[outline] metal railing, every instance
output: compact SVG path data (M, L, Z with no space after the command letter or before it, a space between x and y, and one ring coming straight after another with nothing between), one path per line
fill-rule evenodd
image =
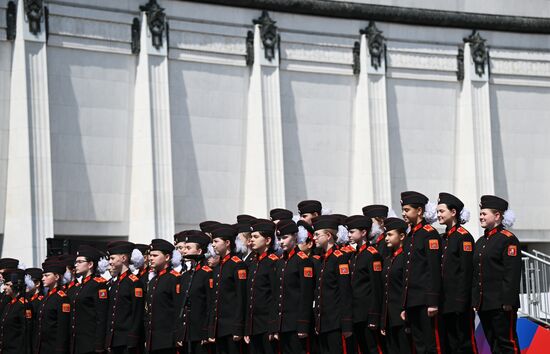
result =
M522 259L523 265L520 289L520 305L519 314L550 327L550 256L538 251L533 251L534 254L522 251Z

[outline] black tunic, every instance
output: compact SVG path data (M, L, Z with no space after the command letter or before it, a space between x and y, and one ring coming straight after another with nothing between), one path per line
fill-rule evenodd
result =
M209 338L215 338L225 337L229 335L240 336L244 336L244 326L246 310L247 270L247 266L238 256L227 254L214 269L214 303L210 310L214 313L211 315L212 321L209 327Z
M32 320L33 316L31 306L23 296L19 298L14 298L5 304L2 311L0 321L0 354L29 354L31 351L31 342Z
M344 254L333 247L327 251L321 260L320 269L317 275L316 289L314 297L315 303L314 313L315 315L315 329L317 333L323 333L338 330L345 332L352 332L352 303L350 300L352 296L349 265Z
M176 348L176 320L178 315L178 311L181 307L182 292L180 280L181 275L176 271L167 268L161 271L153 278L149 282L146 296L145 315L144 319L145 323L145 340L147 351Z
M69 298L64 291L54 288L40 301L35 314L34 353L38 354L67 353L69 349L69 329L71 306Z
M276 296L277 302L277 318L276 331L280 333L290 332L309 333L311 324L314 283L315 282L313 264L307 255L296 248L287 253L285 252L277 264L277 273L279 285Z
M382 259L379 253L374 247L363 244L350 260L351 280L352 296L353 318L354 323L366 322L369 325L379 326L382 298L382 280L381 276L382 270Z
M402 305L402 297L404 286L404 278L403 278L405 262L405 256L403 252L403 248L399 248L390 256L385 258L384 263L384 267L382 275L384 284L384 289L382 307L382 311L381 328L383 329L397 326L401 326L405 324L400 315L403 310Z
M211 318L212 314L211 308L214 283L212 275L212 269L205 264L199 263L188 271L185 271L180 278L182 297L181 306L176 309L178 314L177 323L177 341L182 342L194 342L208 339L208 327L212 320Z
M515 235L501 226L499 226L491 230L487 230L481 238L476 242L475 247L473 265L474 265L473 276L472 305L479 311L485 311L497 309L502 309L502 305L509 305L515 308L519 308L519 295L521 276L521 268L522 266L519 241Z
M462 227L454 226L448 230L442 237L443 251L441 262L442 276L442 288L441 313L456 313L470 311L470 307L472 283L473 263L473 254L474 240L471 234L467 230Z
M103 351L105 348L105 340L108 298L108 292L105 278L87 276L81 282L74 286L74 292L71 299L71 306L70 349L71 354L87 353L97 351Z
M274 254L263 253L262 255L254 257L254 259L250 264L247 282L247 307L245 331L246 335L271 334L276 332L277 305L275 295L277 293L278 283L276 272L276 265L279 258Z
M441 243L439 235L437 231L423 219L421 223L412 228L405 240L404 245L404 252L406 257L406 261L403 298L403 307L410 308L417 306L435 307L439 305L439 301L441 284L441 262L440 258L441 250Z
M106 348L121 347L135 348L142 343L143 331L144 301L144 290L143 285L139 278L131 273L130 271L126 271L113 281L109 290L109 302L107 318Z

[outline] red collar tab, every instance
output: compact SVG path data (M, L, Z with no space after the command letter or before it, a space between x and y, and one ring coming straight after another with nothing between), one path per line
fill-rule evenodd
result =
M365 243L359 248L358 253L361 253L363 251L367 248L367 244Z
M126 277L128 276L129 272L130 271L126 271L119 276L119 281L121 281Z
M486 233L487 236L491 236L498 232L500 230L498 229L500 228L496 227L491 230L487 232Z
M82 284L84 284L88 282L92 277L90 274L89 276L85 277L82 282Z
M230 256L232 255L228 254L222 259L221 263L224 264L232 257Z
M420 224L415 225L413 229L412 228L412 233L414 233L424 226L423 223L418 223Z
M54 288L48 292L48 296L50 296L54 294L58 291L57 287ZM38 295L37 293L36 295Z
M385 233L381 233L376 240L375 243L377 243L377 244L381 242L385 237Z
M258 262L265 258L268 255L267 252L264 252L264 253L260 255L257 259Z
M447 235L448 237L457 230L457 226L456 225L452 227L447 233Z
M399 249L394 252L393 253L393 257L395 257L402 253L403 252L403 248L401 246Z
M168 268L164 268L166 269L161 270L158 274L159 277L167 273Z

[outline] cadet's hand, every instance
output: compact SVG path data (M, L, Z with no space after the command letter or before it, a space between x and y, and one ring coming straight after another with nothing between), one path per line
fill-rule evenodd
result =
M208 344L208 340L201 340L201 343L199 344L203 345Z
M238 336L234 335L233 337L233 341L237 342L241 340L242 338L242 336Z
M176 347L183 347L183 342L181 341L176 341Z
M352 332L342 332L342 334L344 337L345 338L349 338L352 334Z
M298 333L298 337L301 339L306 338L308 337L308 333Z
M370 324L369 323L368 328L372 330L376 330L378 326L375 324Z
M246 344L249 344L250 342L250 337L248 336L244 336L244 340Z
M428 317L433 317L437 315L438 311L438 307L428 307L427 312Z
M503 305L502 307L504 311L512 311L513 307L510 305Z
M400 315L401 319L404 321L406 321L406 312L404 311L402 311Z
M381 335L385 336L386 335L386 331L383 329L380 330Z
M211 343L215 343L215 338L208 338L208 342Z
M279 340L279 335L280 334L276 333L274 335L273 333L273 337L275 340Z

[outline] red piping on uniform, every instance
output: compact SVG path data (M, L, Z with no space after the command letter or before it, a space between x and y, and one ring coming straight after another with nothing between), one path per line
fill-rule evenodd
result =
M440 342L438 326L438 323L437 314L434 318L435 335L436 343L436 350L438 354L441 354L441 346Z
M347 349L345 337L342 334L342 342L343 354L347 354Z
M519 354L519 352L517 344L514 338L513 324L514 318L513 313L514 312L510 311L510 340L513 345L514 349L514 353L518 353Z
M310 340L309 335L306 339L306 354L310 354Z
M382 347L381 348L380 338L378 334L376 334L375 337L377 348L379 354L383 354Z

